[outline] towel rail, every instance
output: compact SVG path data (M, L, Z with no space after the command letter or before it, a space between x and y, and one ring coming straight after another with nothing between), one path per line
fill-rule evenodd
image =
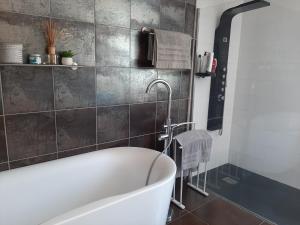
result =
M203 188L200 188L200 162L199 162L197 167L196 184L195 186L192 181L193 177L190 169L189 174L189 182L187 183L188 187L189 187L203 195L207 197L210 195L206 192L207 180L207 162L204 163L204 177ZM176 181L173 188L172 200L171 198L171 200L173 204L174 204L181 209L185 209L185 205L183 203L183 183L184 171L182 168L183 163L182 162L182 157L181 157L180 178L180 183L179 200L176 199ZM183 123L175 124L171 125L172 127L172 132L174 132L174 128L175 129L182 126L193 125L192 129L195 129L196 122L185 122ZM175 138L173 138L173 158L175 162L177 162L177 144L179 144ZM181 155L183 150L182 146L179 146L178 149L181 149Z

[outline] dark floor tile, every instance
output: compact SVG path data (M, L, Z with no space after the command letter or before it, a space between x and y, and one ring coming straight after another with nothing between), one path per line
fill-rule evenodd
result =
M74 61L81 65L88 65L92 66L95 65L95 33L93 24L81 22L53 19L53 21L57 24L58 28L61 32L61 37L57 40L57 44L56 49L60 51L73 50L76 54L74 57Z
M191 211L191 212L197 209L206 204L214 199L215 199L215 195L211 193L210 192L208 197L206 197L195 191L186 185L186 182L183 187L183 203L186 207L186 210ZM179 199L180 181L178 178L176 181L176 198Z
M94 0L62 0L64 1L58 0L51 0L51 16L59 18L67 19L76 20L84 22L94 23Z
M140 147L152 149L155 149L155 145L156 139L155 141L156 135L154 134L149 134L151 135L147 135L131 138L130 139L130 146L135 147Z
M106 143L100 144L97 146L98 151L99 150L111 148L120 147L127 147L129 144L129 139L123 139L125 140L120 140Z
M180 97L180 91L181 77L181 73L180 71L170 70L158 70L158 78L166 81L171 85L172 91L172 98L173 100L181 98ZM165 86L159 83L157 93L158 91L158 100L161 101L168 100L168 94L167 90Z
M45 52L45 48L46 44L44 34L44 25L47 20L46 18L29 16L20 14L0 12L0 42L19 43L23 43L23 61L27 64L29 54L35 53L44 54Z
M1 0L0 5L0 11L14 12L18 13L34 15L43 16L48 16L50 12L50 5L49 0L38 0L40 1L32 0L25 0L27 1L21 0L12 0L14 1L8 0Z
M22 113L27 112L33 112L53 110L53 82L50 68L46 68L16 67L9 66L4 68L2 72L2 81L3 91L4 109L6 114Z
M131 67L145 67L149 68L153 67L151 61L147 59L148 49L148 42L149 34L144 32L142 32L139 30L131 30L131 48L130 53Z
M300 216L298 208L300 196L300 190L287 185L238 167L231 164L226 164L209 171L208 176L208 187L216 193L245 208L269 220L281 225L298 225L300 220ZM228 178L231 182L233 181L234 185L228 183Z
M187 214L171 223L168 225L209 225L198 218L194 215L190 213ZM220 223L219 225L221 225Z
M53 154L47 155L35 157L33 158L29 158L21 160L15 161L10 162L10 167L11 169L15 169L18 168L32 165L49 161L56 160L57 158L57 154L55 153Z
M130 67L130 30L128 29L116 27L111 27L100 25L96 25L96 60L98 66L115 66Z
M206 204L195 211L193 213L204 221L211 225L242 225L240 224L247 225L259 225L262 221L253 215L227 202L221 199L217 198Z
M9 168L7 161L6 163L1 163L0 166L0 172L2 172L10 169Z
M130 136L132 137L147 134L154 133L155 131L155 127L156 107L156 103L147 103L143 104L139 104L131 105L130 108Z
M128 104L130 100L130 68L105 67L98 67L97 70L97 106L106 106L115 105Z
M191 71L189 70L185 70L187 71L183 71L182 74L180 85L180 97L181 99L185 99L189 98L190 84L190 73Z
M106 25L123 27L130 28L130 0L113 0L115 1L107 0L95 0L95 15L96 23Z
M54 79L55 101L55 109L67 109L76 108L91 107L95 107L96 103L95 88L95 68L81 68L75 71L71 70L68 68L54 68L53 71Z
M18 115L6 116L6 123L7 141L9 152L9 156L10 160L16 160L48 154L56 152L55 125L54 113L35 113L31 114L23 114Z
M1 115L0 118L0 163L6 162L8 160L6 144L5 133L4 123L4 119Z
M185 23L185 0L161 0L161 5L160 28L162 29L174 31L183 32L184 31Z
M135 29L139 29L144 26L150 27L153 28L157 28L159 27L160 19L160 0L131 0L131 28Z
M162 102L157 102L157 109L156 128L156 132L160 132L165 130L164 129L163 127L166 123L166 122L168 111L168 102L166 101ZM173 101L171 101L171 123L178 123L178 105L179 101L177 100Z
M58 152L58 158L64 158L73 156L77 155L91 152L96 150L96 145L92 146L90 146L81 148L73 149L65 151L62 151Z
M134 103L155 102L157 98L157 89L156 85L152 87L152 88L149 93L146 93L147 86L154 80L157 78L157 71L153 69L136 69L132 68L131 71L130 93L130 102L134 104Z
M98 136L97 143L111 142L112 141L118 140L125 139L129 137L129 108L128 104L123 106L103 107L99 107L97 111L97 122Z
M190 34L193 38L194 30L195 13L196 11L195 12L196 7L195 4L193 4L187 3L186 6L185 24L185 33Z
M88 109L70 110L56 112L57 130L57 137L58 147L59 151L87 146L96 144L96 109L92 108Z
M170 209L172 214L172 218L170 222L168 223L174 222L172 221L176 220L181 217L187 214L189 212L187 211L183 209L183 210L179 208L172 203L170 205Z

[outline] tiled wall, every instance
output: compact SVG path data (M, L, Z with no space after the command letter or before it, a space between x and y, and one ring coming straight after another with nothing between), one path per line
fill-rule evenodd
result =
M74 50L79 54L74 58L80 64L89 66L75 71L65 68L50 68L1 66L1 82L0 151L0 171L11 169L68 156L115 146L143 146L158 149L157 135L160 131L166 116L167 98L164 87L160 86L152 90L151 94L145 94L146 85L155 78L162 78L170 82L174 90L172 116L174 122L186 121L189 89L189 71L170 71L145 68L142 57L145 44L139 31L142 26L158 28L189 33L191 34L193 29L195 2L191 0L41 0L13 0L0 0L0 42L19 42L24 44L24 56L33 53L44 53L46 45L43 32L44 23L50 19L54 20L62 32L57 44L57 50Z

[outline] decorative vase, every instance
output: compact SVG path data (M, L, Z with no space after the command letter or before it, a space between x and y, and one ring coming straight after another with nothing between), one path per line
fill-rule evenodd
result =
M55 46L49 46L48 49L49 58L48 59L48 63L52 65L56 65L57 63L56 49Z
M69 57L62 57L62 64L65 65L69 66L73 65L73 58Z

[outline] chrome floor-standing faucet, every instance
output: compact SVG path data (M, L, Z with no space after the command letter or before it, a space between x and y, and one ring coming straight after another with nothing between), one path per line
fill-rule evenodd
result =
M160 83L164 85L167 89L168 93L168 102L167 117L166 122L164 127L165 129L165 133L160 135L158 139L159 140L161 141L164 140L164 151L167 148L172 140L171 141L172 137L171 131L172 133L171 118L171 111L172 93L172 89L169 83L166 81L162 79L155 79L149 84L146 90L146 93L149 93L151 89L155 84L159 84ZM168 214L167 222L169 222L172 220L173 212L173 211L170 207ZM168 148L167 151L167 155L170 155L170 152Z

